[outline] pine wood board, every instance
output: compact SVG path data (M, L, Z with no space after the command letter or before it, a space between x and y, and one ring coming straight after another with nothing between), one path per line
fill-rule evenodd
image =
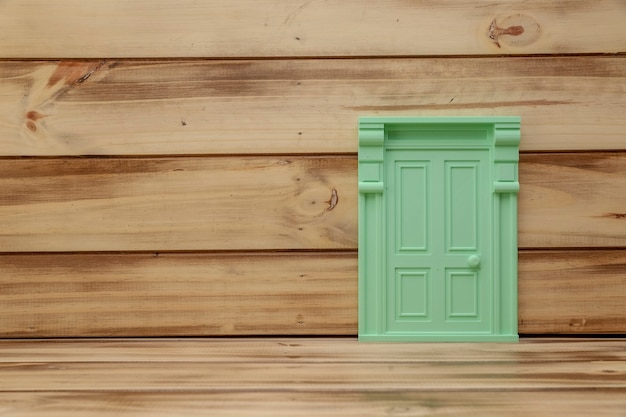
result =
M4 364L1 371L0 392L42 391L133 391L235 390L250 391L262 386L266 390L306 392L345 390L376 391L381 385L390 390L413 391L505 390L552 389L626 389L626 361L574 362L563 359L554 363L536 362L518 364L505 362L491 363L467 363L455 366L441 362L391 364L374 362L357 364L337 363L317 363L311 366L300 362L270 364L266 363L191 363L187 362L165 363L66 363L20 363Z
M355 186L356 158L352 157L276 157L211 158L5 160L0 162L0 251L44 251L217 250L354 249L356 244L357 191Z
M542 338L521 338L519 343L373 343L357 342L356 337L262 337L258 338L161 338L147 339L125 338L87 339L34 339L0 340L0 363L4 364L93 363L224 363L240 364L255 363L324 363L365 364L373 362L393 365L409 363L415 364L437 362L460 365L471 363L495 364L499 362L514 363L550 363L565 360L572 363L583 362L626 362L626 338L609 338L605 339L556 337Z
M519 327L521 333L583 333L613 333L626 334L626 250L577 250L573 251L521 251L519 255Z
M458 0L437 1L423 0L409 2L397 0L374 4L353 0L314 1L308 0L241 0L225 2L217 0L199 2L191 0L135 1L114 0L91 2L88 7L79 0L63 0L52 3L39 0L4 0L0 8L0 31L11 35L0 38L0 58L93 57L269 57L292 56L353 56L507 54L613 53L626 51L626 34L623 23L626 18L626 7L621 0L597 0L593 2L562 0L548 3L538 0L520 2L508 0L498 2Z
M626 345L625 339L522 339L518 344L434 343L394 344L357 342L355 338L287 338L205 339L129 339L0 341L0 410L4 416L67 416L114 415L119 416L206 415L207 411L216 416L253 415L266 416L337 416L422 415L471 416L545 416L622 416L626 402L624 356Z
M357 331L357 256L355 252L337 253L287 253L179 254L18 254L0 256L2 300L0 304L0 337L85 337L112 336L123 337L263 335L355 335ZM519 259L519 332L523 334L587 334L626 333L625 250L578 250L574 251L521 251ZM225 353L233 354L229 346Z
M12 159L0 161L0 252L89 251L244 250L324 250L357 248L357 181L356 156L297 156L182 158L128 158ZM626 247L626 233L623 227L626 202L626 153L525 154L520 158L519 247L524 248L603 247Z
M521 151L625 150L626 110L626 56L381 59L175 60L148 61L111 59L79 61L0 61L0 155L11 156L36 155L159 155L347 153L357 151L357 120L359 116L400 116L517 115L522 117Z
M153 336L323 334L354 334L356 330L357 290L356 283L356 255L339 253L301 253L267 254L234 253L229 254L109 254L0 256L2 299L0 306L0 337L26 337Z
M520 247L625 247L626 240L626 153L588 153L586 154L542 154L524 155L520 156L519 177L521 187L519 195L519 234L518 241Z
M99 415L167 416L179 413L187 415L205 415L210 408L212 416L254 415L259 416L336 416L338 412L343 416L365 417L385 415L390 412L401 412L407 415L427 415L500 417L504 414L513 417L544 416L546 412L553 416L622 416L625 403L621 396L624 392L556 392L544 393L513 392L447 393L335 393L331 396L327 393L311 394L306 393L288 394L279 393L223 394L202 393L198 394L158 393L88 394L46 394L36 393L26 394L0 395L0 406L4 397L12 398L8 411L13 413L27 412L29 416L72 416ZM12 416L23 414L6 414Z
M542 391L519 391L427 392L381 390L376 392L350 392L340 391L326 392L277 392L261 390L257 392L216 392L212 391L190 392L68 392L0 393L0 409L5 417L29 416L40 417L139 416L155 417L176 415L195 416L206 416L209 411L211 416L220 417L246 416L271 417L335 417L339 415L347 417L415 416L478 417L528 417L549 415L555 417L623 417L626 406L626 390Z

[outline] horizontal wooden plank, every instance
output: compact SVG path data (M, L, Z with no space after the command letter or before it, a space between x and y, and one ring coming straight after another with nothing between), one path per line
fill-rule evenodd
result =
M172 61L122 61L111 60L48 62L16 61L0 62L0 155L128 155L290 153L314 153L357 152L357 120L359 116L399 116L518 115L522 117L522 151L626 150L626 57L566 57L407 59Z
M356 156L317 157L275 156L271 157L248 157L113 159L74 158L70 159L23 159L0 160L0 252L79 251L108 251L350 249L357 249L357 188ZM519 244L521 248L591 247L626 247L626 230L623 226L626 202L626 153L574 153L570 154L523 154L520 165ZM333 206L333 192L339 198Z
M132 339L24 339L0 341L0 364L19 363L76 363L80 362L119 363L191 362L196 363L340 363L365 364L373 362L390 364L440 362L453 365L473 362L491 364L499 362L571 362L626 361L625 338L606 339L580 338L521 338L519 343L358 343L355 337L338 338L299 337L249 338Z
M253 157L227 158L5 160L0 162L0 251L101 251L148 250L319 249L355 249L357 237L356 157ZM337 201L330 204L335 192Z
M0 337L195 336L238 335L357 335L357 255L353 253L217 254L76 254L0 255L2 302L0 306ZM521 251L519 261L519 330L521 334L542 333L583 334L626 333L626 317L623 307L626 303L625 282L626 250ZM25 363L34 360L30 350L22 346ZM391 349L386 360L393 360L396 351ZM226 347L224 351L232 356L232 348ZM95 347L89 354L96 355ZM444 348L437 350L443 356ZM190 358L198 358L190 352Z
M208 409L212 416L254 415L259 416L378 416L382 415L519 416L622 416L626 400L624 357L626 339L523 339L517 344L437 343L392 344L384 343L360 343L354 338L263 338L203 339L160 339L38 340L0 341L0 409L5 416L134 416L205 415Z
M519 198L519 247L626 247L626 153L594 153L592 154L544 154L522 155L520 159L519 176L521 187Z
M206 415L208 409L212 417L253 415L259 417L335 417L339 414L345 417L378 417L388 415L420 416L443 415L450 417L480 416L484 417L519 416L586 417L590 416L621 417L626 406L626 390L548 391L504 391L500 390L471 392L395 392L383 390L375 392L346 392L337 390L332 392L223 392L209 391L197 392L62 392L0 393L0 407L5 416L54 417L125 416L168 417L174 415L197 416Z
M209 335L352 334L356 332L357 293L356 288L356 254L297 254L244 254L80 255L51 255L0 256L2 300L0 307L0 337L103 336L176 336Z
M521 333L611 333L626 334L626 250L579 250L575 251L543 251L519 252L519 327Z
M134 1L114 0L93 2L87 7L79 0L65 0L52 3L38 0L4 0L0 8L0 32L12 35L0 38L0 56L5 58L88 57L210 57L416 55L611 53L626 51L623 22L626 18L626 8L621 0L598 0L591 2L564 0L549 3L539 0L524 1L506 0L497 2L457 0L438 1L424 0L406 1L396 0L375 4L354 0L311 1L307 0L239 0L235 1L151 0Z
M545 389L626 389L626 361L574 362L563 360L554 363L536 362L467 363L462 366L452 366L442 362L419 363L405 363L391 366L387 363L372 362L358 366L348 363L317 363L309 366L301 363L194 363L185 362L167 363L94 363L13 363L2 367L2 378L0 382L0 392L47 391L54 387L54 391L142 391L151 390L170 391L193 390L235 390L248 391L258 389L300 392L333 391L377 391L381 385L388 390L403 390L424 391L434 387L438 390L512 390L535 389L539 386Z

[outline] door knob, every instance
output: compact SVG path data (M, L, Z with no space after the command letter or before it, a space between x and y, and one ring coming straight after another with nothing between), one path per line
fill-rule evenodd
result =
M480 264L481 261L480 256L476 255L472 255L468 257L467 263L469 267L473 268L477 268Z

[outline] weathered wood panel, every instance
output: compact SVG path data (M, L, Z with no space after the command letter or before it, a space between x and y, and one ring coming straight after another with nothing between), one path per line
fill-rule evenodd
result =
M279 335L284 334L355 335L357 330L357 254L350 253L217 254L74 254L0 255L0 294L0 337L188 336L227 335ZM519 333L626 333L626 320L623 307L626 303L626 250L521 251L519 262ZM233 354L227 346L224 351Z
M535 389L539 386L546 390L561 389L626 389L626 361L578 362L564 359L557 362L525 362L467 363L462 366L451 366L446 362L406 363L391 367L388 363L370 362L357 365L346 363L318 363L313 366L298 366L296 361L273 364L263 363L207 363L203 362L149 363L124 362L120 363L16 363L3 367L0 382L0 392L23 391L48 391L53 387L58 391L181 391L237 389L241 391L252 391L263 385L265 390L278 391L312 392L341 390L346 391L377 391L381 385L390 391L422 391L434 386L441 390L522 390Z
M604 390L598 389L583 391L541 391L541 386L531 391L516 391L490 390L470 392L420 391L395 392L381 388L377 391L353 392L338 390L331 392L271 392L261 388L256 392L227 391L177 392L56 392L0 393L0 407L7 417L27 416L32 417L78 417L101 416L168 417L174 415L201 416L210 411L211 416L220 417L244 416L269 417L335 417L339 414L344 417L377 417L389 415L466 417L470 416L491 417L513 416L518 417L550 416L555 417L622 417L626 404L626 390Z
M626 361L626 338L599 339L595 338L521 338L519 343L358 343L355 337L335 338L309 337L305 338L284 337L256 338L188 338L183 340L166 338L144 339L131 338L81 339L25 339L16 340L4 339L0 341L0 364L29 363L34 364L80 362L117 363L127 362L144 363L164 362L169 363L189 362L196 363L288 363L297 360L308 363L343 363L360 364L374 362L387 364L441 362L462 364L471 362L491 364L499 362L558 362L567 358L570 362Z
M405 1L399 0L371 3L355 0L309 1L301 0L262 0L212 1L174 0L163 1L147 0L130 2L122 0L94 1L87 6L80 0L47 1L37 0L4 0L0 6L0 33L11 34L0 38L0 58L75 57L202 57L432 55L589 53L613 53L626 51L626 34L623 23L626 18L626 6L622 0L596 0L592 2L565 0L549 2L534 0L521 2L510 0L496 2L459 0L436 1L428 0Z
M357 117L367 115L519 115L523 118L521 149L525 151L626 150L626 56L615 57L553 57L416 59L168 61L117 61L111 60L51 62L12 61L0 63L0 155L107 155L284 153L318 153L357 152Z
M519 257L519 332L528 334L545 333L560 334L613 333L626 334L626 250L576 250L572 251L521 251Z
M44 255L0 256L0 291L2 298L0 305L0 337L121 336L177 336L210 335L355 334L356 327L357 292L356 281L356 254L311 254L289 253L285 254L195 254L129 255Z
M0 251L63 251L196 250L355 249L357 237L356 214L357 210L356 161L355 157L252 157L238 158L219 158L105 159L0 160Z
M624 355L624 339L607 340L573 339L523 339L517 344L435 343L408 344L358 343L355 338L310 339L304 338L242 339L168 339L0 341L0 410L7 416L125 416L206 415L208 409L213 416L255 415L266 416L378 416L382 415L517 416L622 416L626 402Z
M589 153L587 154L544 154L522 155L519 170L521 189L519 196L519 243L521 247L626 247L626 153Z
M357 248L357 183L356 158L352 156L313 157L284 156L280 157L249 157L113 159L74 158L68 159L20 159L0 160L0 252L75 251L104 251L353 249ZM572 153L568 154L523 154L520 165L519 244L521 248L595 247L626 247L626 230L624 226L626 199L626 153Z

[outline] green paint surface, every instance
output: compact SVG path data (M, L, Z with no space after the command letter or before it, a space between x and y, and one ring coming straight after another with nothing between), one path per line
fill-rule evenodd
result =
M517 335L517 173L520 121L518 117L464 118L361 118L359 122L359 339L366 341L517 341Z

